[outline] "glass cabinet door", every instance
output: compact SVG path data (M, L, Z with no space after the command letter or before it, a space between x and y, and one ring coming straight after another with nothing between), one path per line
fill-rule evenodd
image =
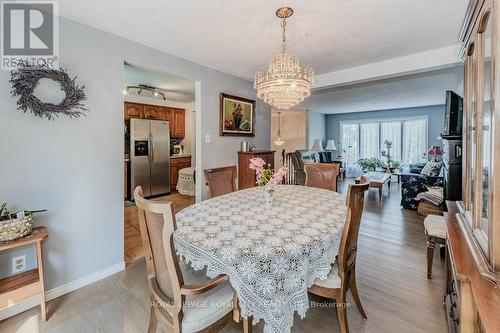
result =
M469 119L468 134L470 138L470 154L469 152L470 160L469 170L470 178L470 185L468 188L469 192L470 204L469 211L472 215L470 218L470 222L474 223L475 219L475 188L476 152L477 147L476 128L476 97L477 75L476 70L478 61L477 58L476 46L473 44L470 55L467 57L471 64L469 68L470 70L469 74L471 82L471 88L469 92L470 103L468 103L469 109L467 111L469 114Z
M480 33L481 47L481 55L479 72L481 76L480 88L481 96L478 100L479 106L481 111L478 118L480 121L481 130L480 135L481 144L480 151L482 155L479 160L480 166L480 172L481 178L477 180L481 182L480 187L481 198L480 202L481 206L479 220L478 218L480 232L486 241L488 237L489 213L490 209L489 204L490 191L489 187L490 181L491 150L492 146L491 125L491 106L490 99L491 77L492 30L492 20L488 18L485 25L484 32Z

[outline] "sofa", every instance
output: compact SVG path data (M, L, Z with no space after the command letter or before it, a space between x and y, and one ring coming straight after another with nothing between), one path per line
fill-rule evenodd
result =
M420 174L426 163L420 163L418 164L410 164L409 168L406 173L402 173L400 177L401 179L401 196L402 194L401 204L402 208L417 210L419 201L414 200L419 193L427 191L427 187L432 186L436 186L443 187L444 183L444 179L442 175L442 168L440 176L429 176Z

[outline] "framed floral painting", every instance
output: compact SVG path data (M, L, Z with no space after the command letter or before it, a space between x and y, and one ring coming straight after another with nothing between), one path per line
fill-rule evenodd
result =
M224 93L220 93L220 136L255 136L255 100L252 100L240 97L229 95Z

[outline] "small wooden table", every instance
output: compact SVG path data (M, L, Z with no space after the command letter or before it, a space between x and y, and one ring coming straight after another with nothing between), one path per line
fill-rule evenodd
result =
M45 294L43 269L42 250L41 243L48 235L46 227L39 226L34 228L31 234L18 240L0 243L0 251L2 251L32 244L36 244L37 260L38 268L0 280L0 311L20 303L35 296L40 296L41 314L42 321L46 323L46 313Z
M378 188L379 194L379 199L382 200L383 188L384 184L388 184L388 189L390 190L391 183L390 180L392 174L391 173L379 172L368 172L362 175L368 180L370 188ZM360 181L360 177L354 180L357 185Z

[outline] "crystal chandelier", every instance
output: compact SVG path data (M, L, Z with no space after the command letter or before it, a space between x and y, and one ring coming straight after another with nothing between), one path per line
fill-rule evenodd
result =
M293 14L293 9L289 7L284 7L277 10L276 15L282 19L282 41L280 50L275 54L272 57L267 68L262 69L256 72L254 86L257 91L257 96L272 106L281 109L288 109L296 105L301 102L310 95L310 89L313 83L314 77L313 71L310 67L300 66L298 58L287 48L286 39L286 19Z

